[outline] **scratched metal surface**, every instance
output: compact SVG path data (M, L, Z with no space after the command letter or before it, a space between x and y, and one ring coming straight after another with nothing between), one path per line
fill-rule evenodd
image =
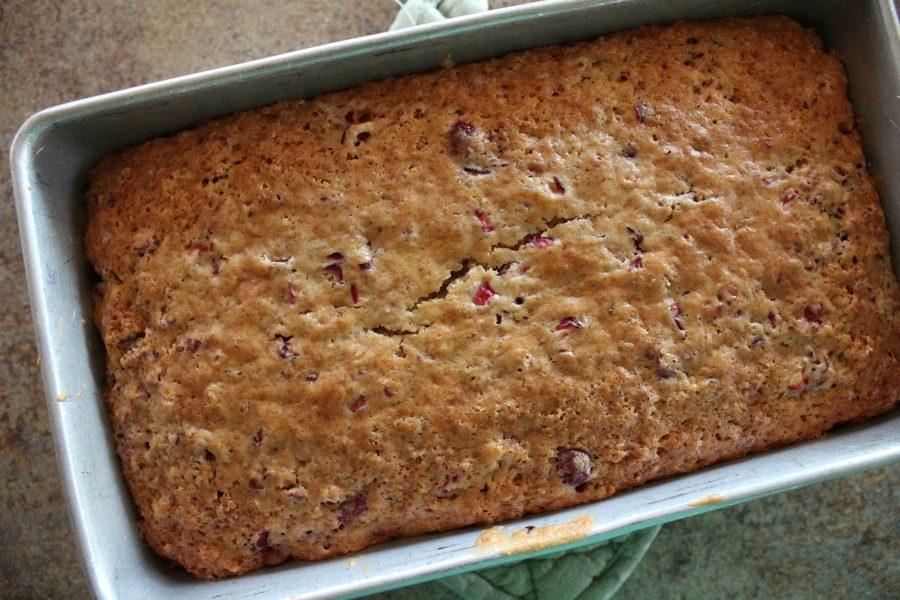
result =
M49 412L75 529L95 594L105 598L207 597L237 598L286 596L308 598L360 594L452 572L517 560L474 551L479 528L397 541L357 554L353 565L343 557L315 563L294 563L232 580L204 583L167 568L142 544L134 526L135 515L116 460L99 391L102 374L102 349L90 322L90 276L81 245L84 211L79 197L85 170L103 154L158 135L168 133L212 117L290 97L305 97L388 76L436 68L448 55L460 63L531 46L576 40L648 22L762 12L787 12L818 28L847 65L852 98L860 116L867 153L881 177L881 192L892 231L894 263L897 267L900 226L900 172L895 163L900 153L898 59L900 54L894 7L889 0L809 2L781 0L712 2L696 0L565 0L509 9L441 25L347 41L84 100L46 111L29 120L16 138L11 157L20 228ZM562 523L587 513L596 519L590 542L629 531L900 459L900 412L834 433L821 440L706 469L701 472L648 485L601 502L513 522L508 527ZM56 402L59 394L80 398L80 402Z

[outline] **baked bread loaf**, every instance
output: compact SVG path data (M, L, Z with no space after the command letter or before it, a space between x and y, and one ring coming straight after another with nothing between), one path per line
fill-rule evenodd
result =
M787 18L768 17L640 28L565 47L549 47L237 114L104 158L89 178L87 253L103 281L96 286L96 318L108 355L108 403L122 464L150 545L202 578L222 577L295 558L314 559L350 552L389 538L501 520L596 500L647 481L794 441L815 438L836 424L888 411L900 398L898 286L890 266L883 215L864 158L839 63L813 34Z

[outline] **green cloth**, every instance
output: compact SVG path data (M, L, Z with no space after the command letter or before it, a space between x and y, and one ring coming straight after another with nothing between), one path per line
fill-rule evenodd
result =
M446 577L442 579L372 596L370 600L606 600L617 591L640 561L659 531L660 525L623 536L571 550L488 569ZM408 0L405 4L399 2L401 9L391 29L399 29L446 18L487 10L487 0Z
M617 591L640 561L659 531L660 525L622 536L568 551L474 572L456 575L414 586L372 596L372 600L525 600L606 600Z

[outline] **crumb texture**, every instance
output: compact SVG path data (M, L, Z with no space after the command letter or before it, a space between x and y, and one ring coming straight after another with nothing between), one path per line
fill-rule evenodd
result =
M202 578L223 577L296 558L315 559L353 551L389 538L505 519L596 500L647 481L794 441L817 437L834 425L888 411L900 398L898 286L890 266L883 215L866 166L839 64L814 35L787 18L766 17L641 28L566 47L549 47L233 115L105 158L90 175L87 254L103 280L96 287L96 318L108 355L107 399L121 461L150 545Z

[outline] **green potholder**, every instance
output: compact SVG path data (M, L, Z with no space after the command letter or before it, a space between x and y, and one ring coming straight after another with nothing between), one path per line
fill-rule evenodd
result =
M620 587L640 561L659 531L659 525L610 540L513 564L453 576L371 597L380 600L418 600L424 598L431 600L602 600L610 598Z

